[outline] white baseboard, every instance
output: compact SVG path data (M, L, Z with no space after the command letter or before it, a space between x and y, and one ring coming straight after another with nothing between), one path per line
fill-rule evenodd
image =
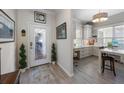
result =
M70 73L59 63L57 63L64 71L69 77L71 77L75 74L72 73Z

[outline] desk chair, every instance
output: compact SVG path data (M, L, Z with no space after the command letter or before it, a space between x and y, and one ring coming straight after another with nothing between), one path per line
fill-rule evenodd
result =
M112 71L113 71L114 76L116 76L115 69L115 64L114 66L115 59L107 54L106 53L102 53L102 73L104 73L104 69L106 69ZM110 65L106 65L106 61L109 61Z

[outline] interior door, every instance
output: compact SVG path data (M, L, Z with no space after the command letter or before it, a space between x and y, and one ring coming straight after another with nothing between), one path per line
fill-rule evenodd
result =
M30 32L29 39L30 53L29 52L30 58L29 56L30 64L31 67L41 65L47 63L48 63L47 56L47 38L46 40L47 33L47 29L45 27L37 26L30 26L30 30L29 34Z

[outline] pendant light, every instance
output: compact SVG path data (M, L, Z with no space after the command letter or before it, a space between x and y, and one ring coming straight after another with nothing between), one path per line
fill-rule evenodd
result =
M106 12L102 12L98 11L100 12L96 14L93 16L92 22L95 23L103 22L107 20L108 20L108 13Z

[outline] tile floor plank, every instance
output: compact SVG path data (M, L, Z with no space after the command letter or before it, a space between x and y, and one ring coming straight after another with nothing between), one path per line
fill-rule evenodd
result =
M85 58L80 60L77 67L74 66L74 75L73 77L69 77L58 65L54 65L48 64L32 68L26 71L25 73L21 74L20 79L20 83L25 84L123 84L124 82L124 64L115 63L116 69L117 76L115 77L111 71L105 70L105 73L103 74L99 73L98 57L92 56L89 57Z

